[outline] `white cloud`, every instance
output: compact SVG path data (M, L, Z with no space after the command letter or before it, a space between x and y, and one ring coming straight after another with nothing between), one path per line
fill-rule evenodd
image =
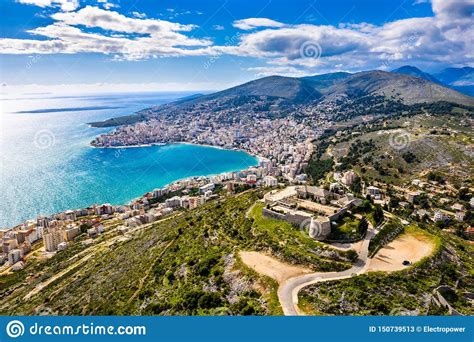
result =
M474 0L453 0L449 1L445 0L432 0L432 9L436 16L444 16L458 19L459 18L471 18L471 20L473 16L473 12Z
M16 0L20 3L32 5L35 5L43 8L46 7L59 7L64 11L72 11L78 8L79 6L79 0Z
M141 13L136 11L133 11L132 14L134 17L142 19L146 18L146 14L145 13Z
M196 27L193 25L183 25L158 19L142 19L130 18L114 11L110 11L91 6L87 6L76 12L60 13L53 14L52 18L65 24L74 26L81 25L90 28L94 27L106 30L118 32L149 34L164 32L169 33L175 31L190 31Z
M355 71L374 68L389 69L405 64L414 64L421 67L443 64L448 65L474 64L474 22L473 18L474 0L460 0L456 1L432 0L433 16L398 20L380 25L365 23L342 23L338 26L305 24L289 25L266 18L248 18L233 22L234 27L250 32L238 33L223 46L215 46L210 39L196 38L190 32L196 29L194 25L156 19L149 19L133 12L131 17L112 11L90 6L71 12L59 12L52 15L54 23L27 31L34 36L41 36L43 40L0 38L0 53L16 54L92 52L110 54L116 59L136 60L155 57L170 56L220 55L225 54L253 57L264 61L268 64L252 71L262 74L273 73L298 74L298 70L311 73L341 69ZM67 0L18 0L27 3L34 3L40 6L59 6ZM217 24L213 29L222 29Z
M97 0L98 3L102 4L103 7L108 10L113 8L117 8L120 6L117 4L115 4L107 0Z
M308 75L308 71L302 70L294 67L288 66L282 66L278 67L270 66L266 66L262 67L252 67L247 69L247 70L255 73L256 78L268 76L277 75L292 77L300 77Z
M285 26L285 24L266 18L247 18L249 19L245 19L234 21L233 26L240 29L245 30L251 30L256 28L265 27L281 27Z
M428 67L437 64L474 64L474 0L453 1L433 0L432 5L435 16L431 17L402 19L377 26L369 23L349 24L341 24L337 27L328 25L285 25L280 23L280 27L263 29L243 35L236 46L218 47L223 53L262 58L270 65L299 67L303 70L311 69L315 71L331 71L337 66L345 66L345 69L354 70L381 68L388 69L409 63ZM312 47L311 53L305 53L307 45Z
M111 54L121 59L135 60L162 56L203 55L214 54L209 47L212 43L210 40L204 39L191 38L182 33L194 30L195 25L185 25L157 19L144 19L130 18L118 13L91 6L87 6L76 12L59 12L51 16L56 21L50 25L26 31L30 34L50 38L50 40L16 39L0 39L0 48L3 53L20 54L43 53L78 53L85 52ZM103 33L87 32L84 28L102 29Z

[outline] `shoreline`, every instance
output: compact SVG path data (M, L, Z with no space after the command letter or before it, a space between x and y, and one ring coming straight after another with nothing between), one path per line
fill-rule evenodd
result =
M179 145L191 145L196 146L213 148L221 150L234 151L243 152L253 157L257 158L258 162L267 160L268 159L252 152L243 149L237 148L226 148L221 146L206 144L192 143L194 142L179 141L181 142L154 143L135 145L131 145L109 146L95 146L89 143L90 148L114 149L123 149L138 148L158 146Z

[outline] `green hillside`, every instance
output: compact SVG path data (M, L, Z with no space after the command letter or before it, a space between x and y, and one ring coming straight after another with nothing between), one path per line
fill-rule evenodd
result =
M104 236L89 243L82 235L69 249L58 253L51 259L30 261L23 270L0 278L2 301L0 305L0 313L4 315L40 314L83 315L142 315L273 314L281 314L276 294L276 283L269 279L260 277L242 265L236 255L239 250L255 250L270 253L288 262L306 265L314 270L329 271L350 268L349 258L351 253L332 250L322 244L311 239L303 232L284 222L276 225L246 218L246 213L259 197L259 192L251 191L239 196L230 197L221 202L212 202L198 209L181 214L125 236L112 229Z

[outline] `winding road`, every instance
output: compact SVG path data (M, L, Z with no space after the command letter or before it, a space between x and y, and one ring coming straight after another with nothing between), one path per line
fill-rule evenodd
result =
M349 278L354 275L361 274L367 272L369 264L367 263L368 257L368 250L370 241L375 234L373 226L369 224L369 227L365 237L360 247L358 260L352 268L339 272L320 272L302 275L288 279L284 283L279 286L278 293L278 297L285 316L296 316L301 314L298 308L298 294L301 289L305 287L316 283Z

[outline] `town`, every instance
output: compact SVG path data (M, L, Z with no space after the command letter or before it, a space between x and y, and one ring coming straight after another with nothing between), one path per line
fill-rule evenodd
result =
M145 111L150 118L149 120L119 127L108 133L98 136L91 144L96 147L120 147L175 143L189 143L241 150L265 160L267 167L272 169L273 174L282 175L287 181L302 180L300 175L307 165L314 151L314 145L312 141L323 133L325 129L331 126L330 120L323 114L315 116L305 108L293 109L297 111L285 118L279 118L277 113L282 109L277 107L259 111L259 106L268 106L268 101L264 99L231 107L227 99L216 99L211 101L197 104L183 110L165 106Z

